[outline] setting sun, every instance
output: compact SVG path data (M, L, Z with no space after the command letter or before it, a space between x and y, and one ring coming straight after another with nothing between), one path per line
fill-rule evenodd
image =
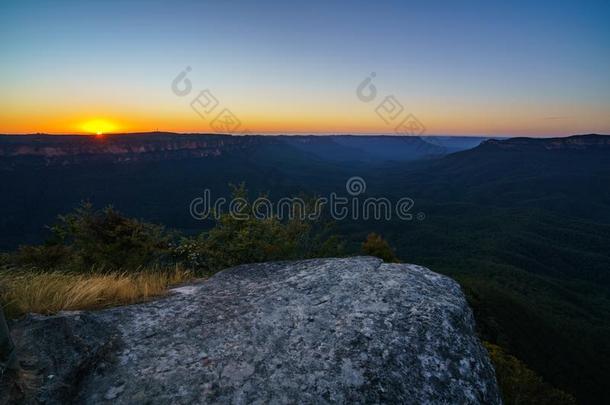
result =
M88 121L82 124L82 130L86 132L91 133L98 135L102 135L113 131L116 129L116 125L106 120L97 119L95 120Z

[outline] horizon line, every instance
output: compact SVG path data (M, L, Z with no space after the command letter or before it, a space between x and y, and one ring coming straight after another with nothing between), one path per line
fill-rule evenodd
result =
M153 131L115 132L110 132L101 134L97 134L82 132L33 132L11 133L0 133L0 136L82 136L97 137L129 135L164 134L187 135L250 136L377 136L400 137L460 137L483 138L516 138L520 137L531 138L561 138L586 135L596 135L609 136L610 134L604 134L592 132L587 133L544 135L521 134L435 134L409 135L379 132L362 133L358 132L265 132L240 133L242 132L230 133L200 132L186 131L167 131L155 130Z

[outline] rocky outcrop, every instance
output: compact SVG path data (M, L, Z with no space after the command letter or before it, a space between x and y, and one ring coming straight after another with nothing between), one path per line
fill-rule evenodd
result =
M22 359L27 359L26 367L36 370L40 387L35 395L48 403L200 403L461 403L500 403L494 372L487 355L475 334L472 314L457 283L422 267L406 264L385 264L374 257L341 258L245 265L223 271L204 282L174 289L171 295L153 302L95 312L70 313L49 317L32 316L16 325L13 333Z

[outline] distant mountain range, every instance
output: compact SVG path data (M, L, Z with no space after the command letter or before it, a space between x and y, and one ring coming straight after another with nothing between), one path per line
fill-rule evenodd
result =
M462 137L328 136L239 136L199 134L143 133L106 136L0 135L0 208L4 209L0 223L0 248L37 240L43 229L57 214L68 211L82 200L90 200L99 205L114 204L132 214L180 228L198 229L202 225L188 218L184 206L206 186L220 193L228 193L228 183L245 182L253 193L265 192L273 196L303 193L318 194L343 189L346 178L357 175L366 178L370 189L383 194L410 191L435 199L470 199L502 206L532 206L563 210L568 203L572 211L584 217L602 219L610 218L605 199L582 198L593 189L596 196L605 195L606 170L610 166L609 135L583 135L564 138L513 138L504 140ZM45 205L40 207L39 196L45 196Z
M210 134L139 133L97 136L71 135L0 135L0 158L8 158L17 159L21 162L40 163L47 165L81 163L94 160L101 161L126 162L194 158L217 156L239 151L254 151L259 148L267 148L290 147L312 157L336 162L349 161L379 161L390 160L407 161L444 155L449 153L474 147L488 138L476 137L434 137L380 136L267 136L237 136Z

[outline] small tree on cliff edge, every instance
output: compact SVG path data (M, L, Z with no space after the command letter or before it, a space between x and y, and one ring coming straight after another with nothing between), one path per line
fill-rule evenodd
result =
M399 261L395 254L395 253L386 240L383 239L381 235L374 233L370 233L365 241L362 245L362 249L363 253L380 258L386 262L391 262L395 263Z

